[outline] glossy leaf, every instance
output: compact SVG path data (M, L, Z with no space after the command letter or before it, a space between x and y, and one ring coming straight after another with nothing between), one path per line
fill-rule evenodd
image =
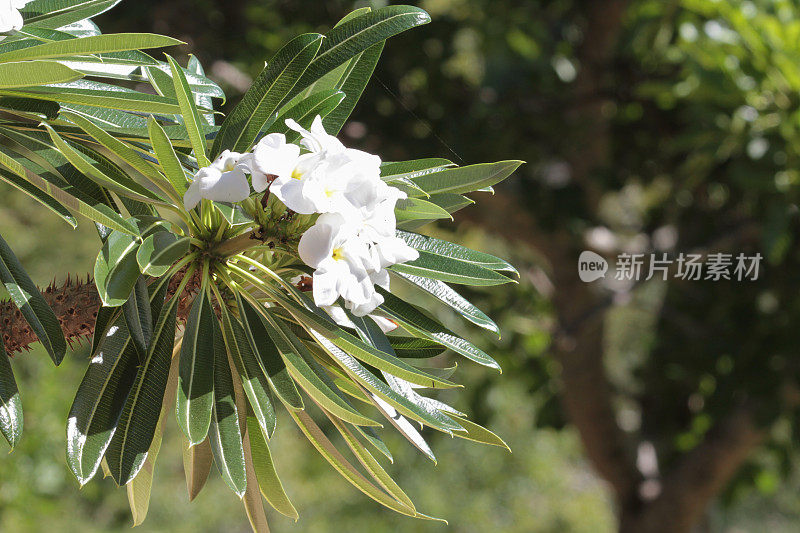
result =
M167 59L171 69L176 96L188 135L196 158L200 167L208 166L209 162L206 153L206 144L201 125L201 121L197 107L194 98L183 70L171 56L167 55Z
M56 316L24 269L11 248L0 235L0 278L14 304L20 311L25 319L56 365L60 364L66 354L66 343L62 329Z
M382 42L390 37L413 27L428 23L431 19L423 9L409 6L389 6L354 18L334 28L326 34L318 53L296 85L295 90L297 94L337 67L375 45Z
M494 359L471 343L457 336L451 331L427 316L415 307L407 303L388 292L378 289L386 300L380 307L385 313L398 322L412 334L428 339L445 346L479 364L500 370L499 366Z
M188 439L191 447L205 440L210 426L214 401L214 336L212 332L218 327L208 296L208 291L203 288L195 298L186 324L180 358L180 369L176 408L178 424Z
M444 193L463 193L475 191L500 182L513 173L523 162L512 160L493 163L486 163L445 169L413 178L414 182L429 194Z
M136 254L139 243L138 238L116 231L111 233L98 254L94 268L95 283L104 305L108 307L122 306L127 300L140 274Z
M182 165L178 159L173 148L172 144L164 130L152 116L148 120L148 126L149 136L154 150L160 166L169 181L178 194L182 196L186 191L188 181Z
M122 306L123 314L133 345L136 349L139 356L140 361L144 361L146 357L153 333L153 319L150 306L149 297L146 281L143 277L139 277L128 299Z
M50 42L10 52L0 53L0 62L6 62L39 59L48 59L66 56L133 50L171 46L184 43L173 38L152 34L136 33L100 35Z
M265 373L255 356L243 327L227 310L222 308L222 330L227 352L238 372L251 409L266 435L271 436L276 428L276 416L270 397L270 385Z
M398 227L402 228L405 221L422 220L453 219L448 212L435 204L416 198L408 198L398 200L395 211Z
M57 28L95 16L106 11L116 5L121 0L35 0L27 4L19 10L23 14L26 30L29 26L49 28Z
M8 442L12 450L16 447L22 435L23 425L23 414L20 396L8 355L3 344L2 338L0 338L0 431Z
M265 125L275 117L280 106L291 91L318 51L322 41L322 35L310 33L296 37L288 43L268 62L266 67L255 80L240 102L228 116L222 125L213 145L212 156L216 156L225 149L241 152L247 151L254 142Z
M357 425L374 426L380 426L380 424L360 413L348 403L329 378L309 364L313 364L313 356L304 345L279 319L268 316L264 323L270 336L280 352L293 379L318 403L337 417Z
M222 331L216 326L213 331L215 347L214 372L214 405L212 419L209 432L209 439L215 462L223 478L230 488L241 498L246 491L246 477L243 448L239 422L239 416L234 397L233 380L229 361L226 351Z
M186 237L178 237L172 233L164 231L154 233L146 237L136 251L136 261L142 273L156 277L164 275L175 262L186 255L190 249L190 239Z
M399 275L413 285L437 298L439 300L458 312L461 316L480 327L487 329L494 332L499 336L500 332L498 326L484 313L469 301L464 298L448 285L441 281L413 275L404 273L399 273Z
M117 427L118 421L137 374L138 357L131 343L124 319L120 316L112 325L101 341L97 351L94 355L75 396L69 415L67 431L67 462L74 475L82 485L89 481L95 474Z
M328 462L349 482L365 494L379 503L399 513L411 516L416 516L414 510L392 498L368 480L339 452L309 415L304 410L290 413L295 421L311 443Z
M397 236L405 240L408 245L418 250L428 252L432 254L474 264L486 268L497 271L508 271L518 275L517 271L514 267L504 260L483 252L472 250L463 246L431 237L402 231L398 231Z
M321 315L309 310L289 299L284 299L279 302L300 322L314 329L342 350L356 358L374 367L391 373L418 385L433 388L445 388L456 387L454 383L436 377L409 365L403 361L393 356L375 348L340 328L325 315Z
M61 103L91 106L144 113L152 113L171 114L180 112L180 108L174 100L155 95L133 91L117 90L107 90L92 88L75 87L69 84L55 84L46 86L39 86L23 89L0 89L0 94L9 96L52 101L56 101Z
M393 265L391 269L397 272L459 284L475 286L490 286L513 282L512 279L487 268L468 262L462 261L448 257L440 256L424 251L419 251L419 258L413 261Z
M249 301L239 297L238 302L244 330L261 366L264 373L277 397L290 409L300 410L304 408L304 403L286 366L275 343L270 336L261 316Z
M278 476L267 441L264 436L257 421L254 417L248 417L247 422L252 458L259 489L264 498L280 513L297 521L299 516L295 508L290 501Z
M125 486L133 519L133 526L141 525L147 516L148 511L156 461L160 451L163 437L164 427L171 407L175 399L175 392L177 387L178 371L177 358L173 355L165 393L159 417L158 425L151 445L147 453L147 457L143 466L134 479Z
M21 62L0 63L0 89L25 87L67 82L73 81L82 78L83 74L61 64L48 61L27 61ZM0 54L0 61L2 61L2 54Z
M173 297L161 310L153 330L152 342L149 348L145 361L139 366L134 384L128 397L113 436L106 452L105 457L115 482L120 486L127 483L136 476L143 465L153 440L159 417L155 414L160 412L169 375L175 338L176 317L178 297Z

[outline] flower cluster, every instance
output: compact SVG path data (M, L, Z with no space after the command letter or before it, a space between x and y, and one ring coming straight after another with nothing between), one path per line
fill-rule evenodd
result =
M31 0L0 0L0 33L6 33L19 30L23 27L23 18L19 11L22 8Z
M284 134L274 133L263 137L250 154L241 154L225 151L210 166L200 169L184 197L185 208L191 209L203 198L216 201L235 202L245 200L251 191L246 175L250 174L253 188L257 193L267 190L294 212L305 215L319 214L315 224L302 235L297 250L304 263L315 269L313 276L313 298L318 306L329 308L341 297L347 309L357 316L363 316L371 312L384 301L374 286L389 288L388 266L418 258L418 252L396 236L395 204L398 200L406 197L405 193L380 180L380 158L365 152L345 147L337 138L325 132L321 119L318 115L308 131L292 120L286 120L287 126L302 135L301 146L287 142Z

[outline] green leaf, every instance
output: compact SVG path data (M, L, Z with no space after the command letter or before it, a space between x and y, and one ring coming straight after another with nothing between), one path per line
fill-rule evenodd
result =
M389 6L354 18L334 28L327 33L318 53L295 86L294 91L297 94L340 65L390 37L413 27L428 23L431 19L423 9L409 6Z
M65 178L56 176L31 160L18 161L7 157L0 158L0 163L27 180L31 184L65 206L94 221L110 228L131 234L137 234L135 226L124 219L109 206L83 190L93 188L102 195L102 191L92 182L88 182L57 152L49 147L35 152L27 152L30 157L41 157L44 164L59 165L59 170L71 178L71 183L66 183ZM34 148L39 140L34 137L17 134L11 130L0 128L2 133L15 140L19 140ZM11 148L23 150L22 145L16 145ZM68 188L70 194L60 187Z
M390 267L395 272L424 277L452 283L475 286L490 286L513 282L511 278L497 272L472 263L434 254L426 251L420 251L418 259L409 262L396 264Z
M354 109L374 71L383 49L385 43L379 42L352 59L350 61L344 74L335 86L347 95L344 100L323 119L323 125L329 134L336 135L341 129Z
M240 313L245 332L258 359L259 363L273 390L286 407L290 409L300 410L304 408L303 400L275 344L268 333L264 320L250 302L243 299L237 294Z
M285 45L268 63L245 94L240 102L224 121L216 138L212 150L212 157L217 155L225 149L241 152L247 151L255 141L264 126L277 115L278 110L320 48L322 38L321 34L310 33L298 36Z
M481 327L494 332L499 336L500 332L498 327L488 316L446 284L441 281L403 273L399 273L400 276L418 288L432 295L456 311L469 321Z
M313 361L313 356L302 342L278 319L267 314L264 323L270 336L280 352L293 379L318 403L337 417L357 425L380 426L380 424L365 416L352 407L342 396L338 390L327 377L310 366Z
M246 491L246 477L243 448L239 423L239 416L234 396L233 379L222 333L218 326L213 331L215 347L214 372L214 403L213 414L209 432L209 438L215 462L223 478L230 488L241 498Z
M299 515L286 494L278 475L270 452L268 444L256 419L248 415L247 419L249 440L256 477L261 494L278 512L297 521Z
M152 116L148 120L148 129L151 142L160 166L165 175L179 195L183 195L187 188L187 178L183 167L177 157L171 143L164 130Z
M179 382L176 407L176 413L179 425L188 439L191 447L204 441L208 433L211 421L214 399L214 335L209 333L219 327L205 287L206 280L203 281L204 286L195 298L188 318L181 348Z
M200 168L210 165L206 153L206 142L201 127L201 121L197 107L194 98L183 70L171 56L167 55L167 59L171 69L176 96L188 135Z
M190 249L190 239L186 237L178 237L172 233L166 232L157 232L144 239L136 252L136 259L142 273L155 277L159 277L165 274L175 262L186 255Z
M380 167L381 177L384 181L390 181L399 177L412 178L439 171L443 169L454 165L450 160L439 158L427 158L421 159L396 162L383 162Z
M132 480L142 467L154 437L169 375L175 338L176 317L178 297L173 297L161 310L153 331L152 341L145 360L139 368L132 388L118 422L117 427L106 452L105 457L114 480L120 486Z
M118 421L137 374L138 357L130 341L130 337L123 318L119 317L101 340L75 396L69 415L67 431L67 463L81 485L87 483L95 474L117 427Z
M15 62L0 64L0 88L5 89L68 82L82 78L83 74L59 63L47 61L28 61L24 62Z
M428 252L432 254L474 264L489 269L497 271L508 271L518 275L517 270L510 264L504 260L483 252L476 251L450 242L423 235L401 231L397 231L397 236L401 238L410 246L418 250Z
M228 204L220 202L212 202L216 210L219 211L230 225L234 227L249 224L253 224L254 222L253 218L248 215L242 208L242 207L236 204Z
M439 193L431 195L426 199L430 202L441 207L451 214L451 215L456 212L475 203L475 201L463 195L454 193Z
M103 160L102 156L95 159L94 163L83 154L92 151L78 144L75 148L66 142L49 124L44 124L54 144L73 166L87 177L99 185L120 194L141 200L159 200L159 197L121 172L116 172L114 177L109 176L102 167Z
M254 355L246 334L240 323L231 316L227 309L222 308L222 331L228 355L233 362L238 372L242 382L242 386L251 408L263 431L270 437L276 428L276 416L269 394L270 385L265 373Z
M287 142L295 142L300 138L300 134L286 126L285 121L290 118L295 120L301 126L308 129L317 115L324 118L340 104L344 100L346 96L343 92L331 90L316 93L292 106L283 111L268 129L269 132L283 133L286 137Z
M73 228L77 227L77 222L75 218L69 211L50 195L39 189L15 172L11 172L0 169L0 179L25 193L32 198L36 200L67 222ZM11 163L16 163L5 154L2 147L0 147L0 164L9 169ZM24 168L20 165L24 176Z
M58 84L32 87L23 89L0 89L0 94L9 96L42 100L55 101L61 103L91 106L144 113L169 114L180 113L180 108L174 100L155 95L117 88L110 90L78 87L74 86L75 82L68 84Z
M391 345L398 357L419 359L430 358L441 354L447 349L438 343L425 339L413 337L407 337L391 336L390 341Z
M464 427L464 431L454 431L453 434L457 437L481 443L505 448L511 451L510 447L497 435L485 428L462 417L454 415L449 415L455 420Z
M136 477L125 486L134 522L134 527L141 524L147 516L156 460L160 451L164 429L169 410L174 403L175 391L177 387L178 371L177 361L173 357L167 382L166 389L157 427L152 443L147 453L147 457L144 464Z
M29 26L49 28L57 28L93 17L108 10L117 4L121 0L34 0L20 9L25 21L25 29L27 30Z
M379 308L403 326L411 334L428 339L445 346L479 364L500 370L499 364L487 354L467 341L457 336L452 332L434 320L423 314L420 310L386 291L378 289L386 301Z
M19 50L4 53L0 53L0 62L19 61L37 59L49 59L72 55L91 54L173 46L184 43L169 37L143 33L123 33L91 36L66 40L49 42Z
M398 200L395 209L395 213L398 226L402 227L404 221L423 220L448 219L452 220L451 215L444 209L432 203L416 198L406 198Z
M0 337L0 431L8 442L13 451L22 436L23 424L23 414L21 401L9 357L4 347L2 339Z
M147 285L144 277L139 277L127 301L122 305L123 315L134 346L136 348L140 361L144 361L147 355L153 332L153 319L150 306Z
M413 178L415 183L429 194L433 194L446 192L453 193L464 193L474 191L499 183L513 173L524 161L511 160L492 163L486 163L445 169Z
M96 354L101 341L106 335L112 323L120 316L121 310L119 307L107 307L101 305L97 312L94 329L90 354L92 355Z
M340 328L326 315L321 315L307 309L288 299L280 299L280 304L288 310L300 323L312 328L346 353L376 368L386 371L420 386L432 388L448 388L458 386L450 381L440 379L428 373L409 365L400 359L375 348Z
M298 101L305 101L321 92L336 91L341 91L346 95L340 107L331 108L328 113L320 114L323 118L323 125L328 133L336 135L354 108L373 72L384 46L384 42L379 42L339 66L326 74L290 102L293 107ZM354 10L341 19L336 25L337 27L347 22L370 12L371 8L367 7Z
M413 502L399 486L383 468L380 464L366 449L363 445L344 423L329 415L330 420L340 433L351 450L365 469L386 492L401 504L415 512L415 508Z
M62 112L61 116L68 119L79 127L99 143L117 156L154 183L158 185L165 183L165 179L155 168L151 163L146 160L134 149L124 142L117 139L89 120L82 116L71 112Z
M269 528L256 474L249 435L248 422L242 419L242 423L245 427L243 442L243 449L245 462L246 482L246 489L242 499L247 517L254 532L268 532Z
M94 268L95 283L104 305L108 307L122 306L128 298L140 274L136 256L138 246L140 242L138 238L114 230L109 236L98 254Z
M8 292L14 304L20 311L25 319L56 365L60 364L66 354L66 342L58 319L5 240L0 235L0 279Z
M446 416L438 412L423 408L394 391L383 381L376 377L353 357L339 348L330 341L312 329L311 334L322 348L327 352L347 375L354 381L369 391L373 396L378 398L399 412L419 422L444 432L462 428ZM391 422L394 415L386 415Z
M339 452L309 415L304 411L290 412L295 421L311 443L328 462L349 482L365 494L379 503L397 512L410 516L416 516L415 510L389 496L368 480Z

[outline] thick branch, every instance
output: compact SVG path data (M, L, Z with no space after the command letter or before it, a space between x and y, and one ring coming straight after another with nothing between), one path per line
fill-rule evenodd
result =
M58 319L66 339L72 344L76 341L81 342L86 338L90 338L94 332L97 312L102 303L94 284L88 276L85 282L80 279L68 277L59 287L54 282L41 292ZM11 355L24 349L29 350L30 345L39 340L12 301L2 301L0 305L0 327L6 351ZM193 294L198 290L200 283L200 274L196 270L180 298L178 310L178 318L186 319ZM175 292L185 270L181 270L170 281L167 296L171 297Z
M736 408L709 431L701 444L685 454L661 481L662 491L656 499L645 506L638 516L631 516L628 523L623 522L621 530L625 532L645 531L653 533L688 533L701 518L709 503L730 480L754 448L762 442L766 432L755 423L752 405L742 404Z

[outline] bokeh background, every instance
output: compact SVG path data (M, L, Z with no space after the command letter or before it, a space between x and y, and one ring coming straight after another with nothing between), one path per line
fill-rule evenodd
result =
M463 324L441 307L428 306L440 320L472 339L502 363L502 376L461 361L457 378L467 387L447 399L507 440L514 453L430 434L439 465L434 465L389 431L385 437L397 460L390 470L423 512L448 519L450 526L416 521L382 510L339 478L286 419L281 419L274 443L279 472L301 516L299 523L269 513L273 531L332 531L585 532L630 531L787 532L800 530L800 481L797 449L800 364L800 249L797 245L800 141L800 7L795 0L426 0L416 3L430 12L433 23L389 40L375 74L342 137L346 143L392 160L440 156L461 164L517 158L528 162L492 196L477 195L478 205L458 213L455 222L428 230L510 259L522 273L519 285L469 291L468 296L501 325L502 340ZM13 454L0 457L0 530L5 531L125 531L131 523L124 490L98 478L80 490L64 463L65 420L86 363L86 347L78 347L57 370L39 350L15 358L25 411L25 436ZM181 54L194 53L222 86L234 104L272 53L298 32L325 31L352 8L388 2L271 0L127 0L97 20L104 32L151 31L183 39ZM98 244L89 223L73 232L18 193L4 188L0 197L0 226L29 272L42 284L90 272ZM663 281L583 284L577 277L577 255L586 248L612 259L619 253L760 253L765 258L758 281ZM215 474L194 503L186 501L177 425L169 425L156 470L150 513L140 531L250 531L240 503Z

